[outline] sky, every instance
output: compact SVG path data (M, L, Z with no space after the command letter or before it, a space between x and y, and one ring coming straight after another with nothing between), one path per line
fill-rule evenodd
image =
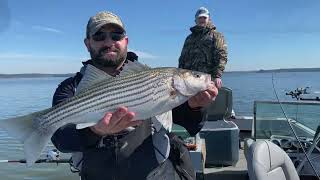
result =
M85 29L88 19L100 11L107 10L115 13L120 16L126 28L129 39L129 50L136 52L139 56L140 61L153 67L166 66L177 67L178 61L185 38L190 32L189 28L194 25L194 16L197 9L202 6L207 7L211 13L211 17L218 30L224 34L228 48L228 63L225 71L238 71L287 68L297 68L320 67L320 25L319 21L320 13L320 0L209 0L205 1L197 0L190 1L182 0L84 0L53 0L49 1L37 0L22 1L18 0L0 0L0 74L27 73L70 73L77 72L81 66L81 62L90 58L83 42L85 35Z

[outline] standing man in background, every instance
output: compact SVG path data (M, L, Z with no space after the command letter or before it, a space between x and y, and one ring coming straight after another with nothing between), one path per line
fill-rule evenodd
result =
M179 60L179 68L187 69L192 70L199 71L211 74L213 80L218 88L222 87L222 82L221 77L226 65L227 61L227 46L223 36L220 32L216 31L216 27L212 23L208 9L202 7L197 10L195 17L195 21L196 25L190 28L192 33L186 38Z

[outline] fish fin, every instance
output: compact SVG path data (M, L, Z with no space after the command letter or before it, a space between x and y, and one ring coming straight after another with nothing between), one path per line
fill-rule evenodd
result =
M111 78L115 78L113 77L101 70L89 64L86 67L85 72L84 70L84 75L78 85L76 90L75 95L79 94L81 92L85 89L86 89L92 85L97 83L103 80Z
M162 128L160 126L159 128L159 123L167 130L170 132L171 132L173 122L172 119L172 111L170 111L172 110L168 111L159 115L157 115L153 118L152 119L155 124L157 132L158 131Z
M53 134L40 134L36 131L34 131L31 135L26 138L24 142L24 151L26 158L27 165L28 167L32 166L37 159L38 159L41 154L41 153L50 140L50 139Z
M133 61L128 61L128 63L124 66L122 71L120 72L119 76L124 76L129 74L138 72L151 69L152 68L148 66L137 61L131 62Z
M84 129L84 128L92 126L96 124L97 123L80 123L82 124L77 124L76 127L76 129Z
M32 113L27 115L11 118L0 120L0 128L5 130L9 133L8 134L18 139L23 143L25 138L31 134L31 133L36 130L33 127L33 119L34 119L41 116L41 115L46 113L50 111L52 109L50 108L44 110Z
M0 121L0 128L6 130L10 136L14 137L18 139L19 139L22 144L27 136L31 135L34 130L32 126L32 116L30 115L17 117L15 118L5 119Z
M50 139L52 134L47 136L42 134L40 136L35 128L34 129L33 123L33 119L38 118L43 114L49 111L51 109L48 109L41 111L27 115L14 118L5 119L0 121L0 127L8 132L8 134L16 138L22 143L24 143L24 150L26 157L28 166L31 166L37 159L40 156L41 152Z

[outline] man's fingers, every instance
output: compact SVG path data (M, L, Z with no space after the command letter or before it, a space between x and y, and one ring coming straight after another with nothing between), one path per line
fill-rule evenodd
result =
M111 128L117 125L120 120L128 113L128 109L125 107L119 107L112 115L112 116L109 123L110 128Z
M210 99L212 95L211 96L210 91L204 91L203 95L202 93L202 97L205 101L205 99Z
M101 135L101 136L106 134L107 133L108 133L109 126L111 117L112 117L112 113L106 113L102 119L103 120L101 120L95 125L89 128L92 130L92 131L99 135Z
M100 135L112 134L117 133L131 126L139 125L139 121L133 121L135 114L134 112L129 112L127 108L125 107L120 107L113 113L106 113L104 117L95 125L91 128L94 132Z
M110 124L110 120L112 116L112 113L106 113L103 118L102 121L99 121L98 124L102 124L101 123L105 126Z
M209 87L206 91L212 96L217 96L218 94L218 90L216 86L209 86Z
M118 130L120 131L130 126L127 125L131 122L132 122L133 119L135 115L133 112L129 112L119 120L117 122L114 126L114 127L118 132Z
M135 115L133 112L129 112L118 121L117 122L116 126L123 126L123 124L127 124L127 123L132 121Z
M212 97L210 93L206 91L204 91L201 95L199 103L201 106L205 106L212 101Z
M134 120L132 121L122 121L113 129L114 133L116 133L120 132L125 129L129 127L140 125L142 122L142 120Z
M205 91L203 92L202 92L197 96L196 97L196 102L197 104L201 104L201 102L205 100L207 95Z
M192 108L197 107L203 107L208 105L211 101L215 100L215 99L218 94L218 90L214 82L211 82L209 85L207 90L201 92L194 96L190 98L188 102L190 107Z
M142 123L142 120L136 120L129 122L130 123L126 126L128 127L141 125L140 124Z

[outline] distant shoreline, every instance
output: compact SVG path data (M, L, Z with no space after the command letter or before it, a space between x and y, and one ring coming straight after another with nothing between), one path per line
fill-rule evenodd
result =
M69 77L74 76L74 73L58 74L51 74L33 73L24 73L22 74L0 74L0 78L36 78L55 77ZM227 71L224 73L269 73L276 72L274 73L289 72L320 72L320 68L292 68L290 69L281 69L263 70L264 69L253 71Z
M320 72L320 68L290 68L286 69L279 69L263 70L264 69L253 71L229 71L225 73L269 73L274 72L278 73L285 72Z

